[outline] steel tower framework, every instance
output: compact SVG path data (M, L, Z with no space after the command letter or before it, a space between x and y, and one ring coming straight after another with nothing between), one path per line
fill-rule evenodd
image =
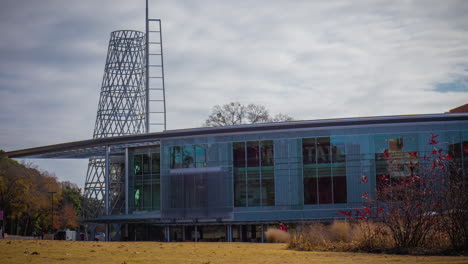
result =
M143 32L128 30L120 30L111 33L99 102L93 138L101 138L143 133L148 131L147 103L148 93L146 82L147 71L146 38ZM101 215L123 210L124 185L119 164L112 164L108 155L104 158L98 157L89 159L84 195L86 199L85 209L83 213L86 219L94 218ZM106 178L106 167L110 176Z
M149 19L148 0L146 0L146 8L145 33L132 30L125 30L115 31L111 33L95 126L93 137L98 138L144 133L150 132L150 126L159 126L161 131L166 131L166 110L161 21L157 19ZM83 212L84 219L91 219L106 214L123 213L125 201L125 183L122 176L125 169L123 160L116 161L114 156L111 161L110 148L107 148L105 157L96 157L89 160L84 194L86 201Z

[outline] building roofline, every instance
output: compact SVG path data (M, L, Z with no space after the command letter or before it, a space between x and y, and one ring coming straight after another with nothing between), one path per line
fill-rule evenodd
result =
M111 145L121 145L138 146L140 142L157 141L164 139L193 136L199 136L218 135L235 133L262 132L289 129L320 128L324 127L351 126L406 123L425 122L456 121L468 120L468 113L447 113L445 114L407 115L393 116L364 117L350 118L324 119L313 120L295 121L240 125L217 127L208 127L184 129L170 130L163 132L157 132L96 139L90 139L31 148L11 151L0 154L2 156L6 156L10 158L43 157L46 153L81 150L89 155L77 156L72 156L84 158L94 153L101 153L100 148ZM60 156L52 156L50 157L60 158Z

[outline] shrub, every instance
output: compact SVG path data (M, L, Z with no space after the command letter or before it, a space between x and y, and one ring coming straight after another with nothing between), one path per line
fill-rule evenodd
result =
M327 251L358 251L362 250L366 251L379 252L392 247L393 243L387 235L388 233L383 225L370 222L362 223L351 223L344 221L335 221L331 224L327 225L320 223L315 223L304 227L301 232L292 236L288 244L288 248L298 250L304 250L308 251L312 250Z
M351 225L349 223L342 221L336 221L331 224L327 225L320 223L316 223L305 226L301 232L292 236L287 248L299 250L341 250L351 242L353 234Z
M270 228L265 232L265 236L268 242L275 243L288 243L290 239L291 235L287 232L274 228Z
M327 227L329 235L330 235L330 241L337 242L351 242L353 238L354 234L353 233L353 228L349 222L345 221L334 221L331 225Z
M468 250L468 226L466 225L468 218L467 210L468 206L468 186L465 182L466 176L461 165L461 146L449 145L448 154L439 144L438 135L431 135L428 142L432 151L420 153L386 149L380 154L376 156L381 164L385 164L386 173L380 175L377 179L375 194L365 192L361 196L364 200L363 206L349 211L340 211L339 214L344 216L348 219L360 223L363 229L359 247L369 251L379 250L393 244L392 251L402 253L438 253L446 251L462 252ZM379 226L375 227L369 226L370 219L379 221ZM369 182L366 176L361 176L361 184L368 184ZM463 151L468 153L468 147L464 147ZM383 243L382 239L389 241Z
M370 252L381 252L386 251L394 247L394 242L392 238L389 234L390 231L384 224L376 222L367 221L363 222L358 222L353 224L354 228L354 234L353 238L355 245L355 250Z
M310 251L311 250L325 250L328 246L330 239L330 235L327 231L324 225L320 223L315 223L317 224L312 224L304 227L302 231L292 236L287 247L291 249Z

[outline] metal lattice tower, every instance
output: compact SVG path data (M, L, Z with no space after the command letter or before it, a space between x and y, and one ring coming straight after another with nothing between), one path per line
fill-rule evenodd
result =
M147 102L148 98L146 81L147 75L146 37L143 32L128 30L112 31L109 45L99 102L93 138L101 138L143 133L147 132ZM104 214L105 191L106 187L105 178L105 158L93 158L89 160L84 195L87 201L85 206L84 217L90 219ZM111 163L109 173L114 177L110 177L109 188L109 201L113 212L116 206L122 205L122 182L121 177L115 177L114 167Z
M145 66L146 62L145 49L145 34L141 32L125 30L126 31L115 31L111 33L100 97L94 133L94 138L100 138L142 133L146 132L146 103Z

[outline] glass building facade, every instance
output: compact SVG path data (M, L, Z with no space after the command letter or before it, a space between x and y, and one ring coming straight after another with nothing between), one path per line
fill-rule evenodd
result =
M197 194L202 193L206 196L215 193L214 200L223 201L218 204L208 201L200 202L189 208L223 208L223 214L205 214L223 222L272 222L280 220L297 221L338 218L337 211L343 209L354 208L362 204L361 194L365 192L372 193L379 183L380 176L387 175L392 182L413 175L425 161L421 157L432 152L434 147L428 142L435 134L439 142L438 146L444 154L450 154L463 168L468 168L468 125L466 121L450 122L438 122L414 124L410 122L403 124L368 125L364 126L354 125L335 127L326 126L312 129L284 129L265 132L254 131L247 133L216 134L204 136L188 136L165 139L161 140L160 153L148 151L143 154L137 153L130 157L134 173L130 179L132 183L129 192L135 196L130 213L137 211L159 211L161 219L174 218L173 214L165 215L163 207L175 203L190 204L180 199L201 199ZM182 214L175 214L176 218L185 219L199 219L200 215L186 211ZM385 151L395 161L393 165L388 163L384 158ZM169 182L181 174L186 175L169 187ZM172 195L170 189L174 192L184 191L186 197ZM367 179L369 184L360 184L363 177ZM199 189L195 190L184 189L194 186ZM154 165L156 161L160 162L160 166ZM216 176L210 176L215 171Z
M274 171L274 152L272 139L260 141L232 142L233 154L234 195L234 206L238 207L275 206Z
M129 187L129 191L130 211L160 211L160 192L161 188L160 179L160 153L159 148L142 148L140 149L136 149L131 152L128 163L130 165L128 185Z
M420 172L421 168L432 165L424 157L435 152L450 156L454 163L468 173L468 113L458 114L447 114L319 120L168 131L160 133L137 135L116 142L112 138L106 144L106 156L110 158L109 175L110 186L106 191L109 196L108 214L92 220L96 222L111 224L121 239L142 240L187 241L262 241L264 229L281 221L287 223L290 228L308 221L329 221L341 217L337 211L352 209L363 205L362 193L374 195L374 191L380 184L402 180ZM41 155L59 155L46 153ZM367 184L361 184L364 178Z

